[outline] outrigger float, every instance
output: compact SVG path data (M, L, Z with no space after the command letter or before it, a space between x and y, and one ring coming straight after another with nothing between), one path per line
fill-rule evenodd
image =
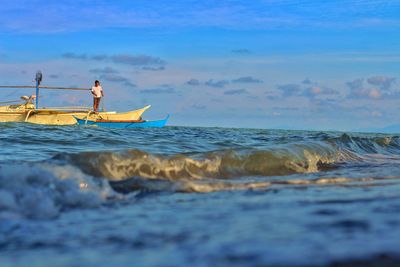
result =
M93 109L86 107L61 107L39 108L39 93L40 89L57 90L70 90L89 91L92 89L84 88L75 88L57 87L41 86L40 84L42 80L42 73L38 71L35 78L36 86L0 86L0 88L36 88L36 96L22 96L20 101L11 101L3 102L1 103L22 102L22 103L0 106L0 122L22 122L38 124L53 125L73 125L80 124L79 120L84 120L85 124L96 124L101 122L98 126L103 126L103 123L108 122L113 123L118 122L123 123L132 123L137 122L146 127L142 118L142 114L152 106L148 105L140 109L124 112L106 111L94 112ZM148 127L160 127L161 123L147 123ZM165 125L164 123L161 127Z

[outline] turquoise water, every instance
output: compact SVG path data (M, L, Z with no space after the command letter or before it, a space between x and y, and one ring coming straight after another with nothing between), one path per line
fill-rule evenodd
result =
M400 257L400 137L396 135L242 129L171 127L160 129L112 129L44 126L25 124L1 124L0 130L0 266L267 266L327 266L356 259L371 259L381 256Z

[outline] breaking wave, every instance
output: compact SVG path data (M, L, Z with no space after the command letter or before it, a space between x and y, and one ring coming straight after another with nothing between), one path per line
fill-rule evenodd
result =
M249 148L243 149L231 149L197 153L191 152L179 154L157 154L140 150L108 151L74 153L61 153L46 161L20 164L0 165L0 218L21 218L44 219L55 218L63 211L76 208L96 208L114 199L123 198L123 194L134 192L209 192L225 190L235 190L268 188L274 185L296 186L346 183L354 181L365 182L372 181L376 178L347 178L343 177L317 178L309 176L290 178L279 178L286 175L312 173L347 167L350 164L399 163L400 142L398 137L352 137L346 134L336 138L320 136L318 140L305 140L298 142L272 145L266 149Z
M198 179L211 178L226 179L247 176L278 176L299 173L310 173L337 168L341 164L363 162L375 162L393 160L399 160L397 154L400 150L399 137L368 138L352 137L345 134L338 138L329 138L323 141L310 141L271 147L263 150L253 149L232 149L200 153L191 153L170 155L156 154L134 149L115 152L87 152L75 154L60 154L52 159L65 162L77 167L87 174L97 177L104 177L110 180L121 180L133 177L174 180L183 179Z
M23 165L0 165L0 221L3 219L18 219L22 218L41 219L48 219L57 217L63 211L76 208L96 208L103 204L106 200L117 195L105 180L95 179L84 174L78 169L72 166L61 166L46 164L37 164L34 166L22 164Z
M321 151L318 154L311 150L297 151L293 153L284 150L274 151L266 151L246 150L242 151L228 150L204 153L193 154L163 155L150 153L138 150L128 150L120 152L91 152L76 154L65 154L59 155L56 159L63 160L78 167L88 174L98 177L105 177L111 180L120 180L135 176L147 178L159 178L171 180L186 179L193 179L216 178L225 179L252 175L261 176L266 176L287 175L295 173L316 172L325 164L335 162L340 155L336 155L335 151Z

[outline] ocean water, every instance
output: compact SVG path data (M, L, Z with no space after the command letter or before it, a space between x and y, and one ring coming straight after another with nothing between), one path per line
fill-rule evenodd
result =
M0 266L270 266L369 266L373 260L398 266L400 253L400 135L241 129L176 127L158 129L108 129L70 126L62 127L11 123L0 125Z

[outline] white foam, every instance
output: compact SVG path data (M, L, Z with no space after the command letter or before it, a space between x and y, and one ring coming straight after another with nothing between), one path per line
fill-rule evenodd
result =
M93 178L83 174L80 170L71 166L60 166L48 164L38 164L34 165L0 165L0 218L5 219L23 218L44 219L56 218L62 211L74 208L92 208L100 206L107 197L114 193L107 183L100 180L97 181Z

